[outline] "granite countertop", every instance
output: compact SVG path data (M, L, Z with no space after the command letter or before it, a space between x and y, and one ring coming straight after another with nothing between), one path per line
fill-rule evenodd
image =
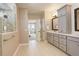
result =
M48 31L46 32L53 33L63 35L74 37L79 37L79 35L71 34L67 34L56 32L52 31Z

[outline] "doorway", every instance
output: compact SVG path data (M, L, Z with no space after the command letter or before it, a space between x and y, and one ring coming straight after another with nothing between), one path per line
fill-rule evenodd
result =
M35 40L36 38L36 23L33 21L29 21L28 25L29 35L29 40Z
M28 26L29 36L29 40L39 40L40 41L41 40L40 35L40 31L41 29L40 24L40 20L29 20L28 22Z

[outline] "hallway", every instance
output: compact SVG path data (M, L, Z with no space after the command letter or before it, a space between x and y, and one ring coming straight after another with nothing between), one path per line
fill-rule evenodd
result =
M20 46L18 51L16 55L17 56L68 56L66 54L55 47L54 46L50 44L45 41L46 42L41 41L37 42L36 40L31 40L30 39L29 44L23 45Z
M67 55L75 56L79 56L79 51L78 53L79 49L79 4L69 3L68 4L64 3L59 3L61 4L57 3L10 3L12 4L8 3L0 3L0 56L11 56L15 55L16 56L69 56ZM66 53L68 54L65 54Z

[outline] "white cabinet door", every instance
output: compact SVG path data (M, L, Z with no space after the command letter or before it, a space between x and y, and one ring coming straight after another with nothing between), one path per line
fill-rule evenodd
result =
M63 17L61 16L66 15L66 8L65 7L60 9L59 8L58 13L59 17Z
M66 45L66 40L67 42L66 36L62 35L59 35L59 43L65 45Z
M54 41L53 37L53 33L51 33L51 41L52 45Z
M59 45L58 34L54 34L54 39L53 37L54 41L54 44L57 48Z
M49 42L53 44L53 34L51 33L47 33L47 38L48 42Z
M64 51L66 52L66 36L62 35L59 35L59 48Z
M67 43L67 53L74 56L79 56L79 43L77 42L73 42L75 41L68 40ZM74 38L74 40L75 40L75 39Z
M58 13L59 25L59 32L62 33L71 33L71 15L68 13L72 12L69 10L71 9L70 5L65 5L65 6L59 9L58 8Z
M50 42L50 33L47 33L47 41Z
M60 43L59 48L65 52L66 52L66 45L61 44Z
M66 15L65 15L61 17L59 17L59 32L62 33L66 33Z

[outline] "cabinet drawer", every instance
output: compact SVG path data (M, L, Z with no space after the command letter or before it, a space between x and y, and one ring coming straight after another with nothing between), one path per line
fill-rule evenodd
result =
M47 37L48 42L53 43L53 37L51 36L49 37Z
M58 37L58 34L53 34L54 37Z
M79 51L78 53L79 49L79 43L69 40L67 42L67 53L74 56L79 56Z
M47 34L48 37L50 37L50 34Z
M73 37L69 36L68 35L67 40L71 40L74 41L79 42L79 37Z
M54 37L54 41L58 41L58 37Z
M54 41L53 43L57 48L59 44L58 45L58 41Z
M59 38L66 39L66 36L64 35L59 35Z
M51 33L47 33L47 35L51 35Z
M64 39L60 38L59 41L60 44L66 45L66 39Z
M66 52L66 45L61 44L60 43L59 48L65 52Z

